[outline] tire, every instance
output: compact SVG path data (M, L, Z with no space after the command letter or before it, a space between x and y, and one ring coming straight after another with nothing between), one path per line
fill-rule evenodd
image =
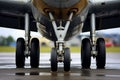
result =
M39 66L39 57L40 53L38 52L40 52L39 41L37 38L33 38L31 42L31 47L30 58L30 62L31 68L38 68Z
M86 38L82 40L81 53L81 57L82 69L89 69L91 64L91 47L90 40Z
M56 63L58 63L57 58L57 50L54 48L52 48L51 55L51 71L56 72L58 68L58 64Z
M96 64L98 69L101 68L99 69L104 69L105 68L106 60L106 53L105 44L105 40L103 38L99 38L97 41L97 45L96 48L98 52L97 56L96 57Z
M16 48L16 67L19 68L24 68L25 62L25 57L24 53L25 49L25 42L23 38L19 38L17 39Z
M70 49L69 48L65 48L64 52L65 50L64 55L64 71L70 71L71 58L70 55Z

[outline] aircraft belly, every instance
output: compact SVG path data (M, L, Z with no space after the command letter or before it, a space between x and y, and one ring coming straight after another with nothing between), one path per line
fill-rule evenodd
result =
M51 0L49 4L49 2L48 0L32 0L32 3L35 8L42 14L48 16L48 12L53 12L54 14L55 19L68 19L69 16L68 16L70 12L74 12L74 16L79 15L88 5L88 0L77 0L73 1L76 2L72 5L71 3L73 0L68 1L70 5L66 7L56 6L52 7L54 6L49 6L51 5L50 4L53 5L51 4L53 3L57 4L56 3L60 4L61 2L62 1L53 2L54 0ZM63 4L65 4L64 2Z
M58 8L62 7L60 8L65 8L70 7L74 5L80 1L81 0L73 0L75 1L71 0L43 0L44 2L50 6L57 7Z

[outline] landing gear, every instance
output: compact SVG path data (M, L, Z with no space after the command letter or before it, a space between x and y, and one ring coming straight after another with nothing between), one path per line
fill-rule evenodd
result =
M40 50L39 45L39 40L37 38L33 38L31 42L31 48L29 50L31 51L27 51L31 53L29 55L25 55L25 40L22 38L18 38L17 42L16 51L16 67L19 68L24 68L25 62L25 57L29 57L30 55L30 62L31 68L38 68L39 64L39 51L40 53L39 48Z
M16 51L16 67L19 68L24 68L25 64L25 58L28 58L30 55L30 62L31 68L38 68L39 64L39 40L37 38L33 38L31 41L31 45L30 42L30 36L29 21L29 15L27 12L25 15L25 39L21 38L18 38L17 42Z
M106 60L106 53L105 46L105 42L103 38L100 38L96 39L96 36L95 29L96 31L95 26L95 14L93 14L95 13L91 14L91 28L90 35L90 39L83 39L82 43L81 52L81 58L82 68L85 69L89 69L90 68L91 60L91 56L93 56L93 58L96 58L96 62L97 68L104 69L105 68Z
M84 38L86 39L83 39L81 49L81 57L82 69L89 69L91 64L91 44L89 39L88 38Z
M39 64L39 48L40 50L39 45L39 40L37 38L33 38L31 42L31 46L30 59L30 64L32 68L38 68Z
M103 38L99 38L97 41L97 47L96 45L97 50L98 54L97 52L96 60L96 64L98 69L104 69L105 68L106 60L106 53L105 46L105 42Z
M25 62L25 55L24 54L25 48L24 44L25 46L25 42L23 38L19 38L17 39L16 48L16 67L19 68L24 68Z
M69 17L68 22L67 20L65 26L62 26L62 21L60 21L60 25L58 27L54 18L54 17L51 12L49 12L49 16L53 26L53 28L55 32L56 38L57 36L57 41L55 41L55 48L52 49L51 58L51 71L57 71L57 63L59 62L63 62L64 64L64 71L70 71L70 63L71 61L70 56L70 52L69 48L65 48L64 43L64 42L66 35L67 32L71 21L73 16L73 12L71 12Z

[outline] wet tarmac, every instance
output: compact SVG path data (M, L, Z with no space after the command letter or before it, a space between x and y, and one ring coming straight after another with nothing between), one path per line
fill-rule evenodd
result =
M59 63L59 68L57 72L51 72L50 69L50 63L49 58L50 60L50 54L47 53L41 54L40 59L40 64L39 68L35 69L36 68L30 68L29 62L29 58L25 60L27 61L26 62L25 69L21 68L16 68L15 63L15 54L13 53L0 53L0 80L120 80L120 53L108 53L107 56L107 63L105 69L96 69L96 66L95 59L92 58L92 60L91 69L85 69L87 70L81 69L80 55L79 53L75 53L71 54L72 61L71 64L71 71L69 72L64 72L63 69L63 63Z

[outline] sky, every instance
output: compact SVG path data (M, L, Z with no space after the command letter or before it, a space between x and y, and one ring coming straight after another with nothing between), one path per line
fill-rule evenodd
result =
M25 32L22 30L14 29L4 28L0 27L0 35L5 36L6 37L10 35L13 36L13 37L16 41L18 39L16 38L23 37L25 36ZM103 32L109 34L114 34L112 33L120 34L120 28L116 28L114 29L102 30L98 32ZM32 32L31 35L33 37L41 37L40 33L36 32Z
M4 28L0 27L0 36L4 36L7 37L11 35L16 41L18 39L16 38L23 37L24 39L25 35L25 31L23 30L14 29ZM40 33L36 32L31 32L31 36L37 37L41 37Z

